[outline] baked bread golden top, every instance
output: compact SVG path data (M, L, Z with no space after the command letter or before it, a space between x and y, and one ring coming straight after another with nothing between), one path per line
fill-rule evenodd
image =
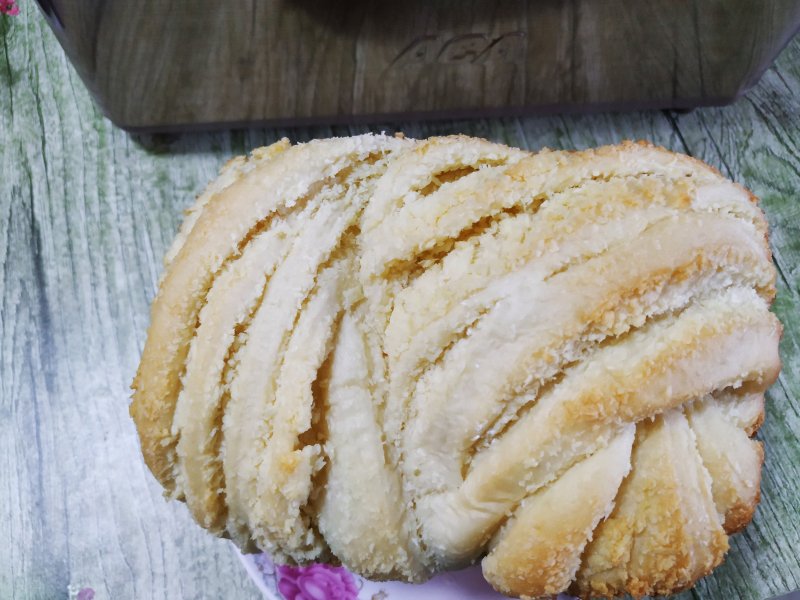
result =
M579 152L528 152L460 135L422 140L366 135L290 145L286 140L230 162L190 210L166 261L130 405L147 464L172 497L184 500L200 525L247 548L260 547L279 561L339 561L366 577L415 581L482 559L483 574L495 588L508 594L535 597L567 591L579 595L664 594L687 588L722 561L730 535L748 523L758 502L762 447L752 436L763 418L764 391L778 375L780 325L769 310L775 279L764 218L751 194L699 161L639 142Z

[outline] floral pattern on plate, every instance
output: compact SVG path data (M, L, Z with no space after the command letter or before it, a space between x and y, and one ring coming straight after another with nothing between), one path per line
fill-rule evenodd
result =
M357 600L359 591L354 576L344 568L321 564L313 564L306 567L276 566L275 570L278 590L283 597L287 600Z
M507 598L491 588L482 575L480 566L476 565L461 571L440 574L423 584L417 585L399 582L373 582L352 573L344 568L321 564L299 567L275 565L266 554L246 555L239 554L240 558L251 577L267 599L272 600L501 600ZM568 596L560 595L557 600L570 600Z

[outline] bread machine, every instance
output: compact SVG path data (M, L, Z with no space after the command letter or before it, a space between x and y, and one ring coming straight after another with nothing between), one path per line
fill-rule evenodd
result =
M799 0L405 0L396 2L285 0L37 0L59 40L102 110L117 124L129 130L160 130L270 122L290 123L348 121L361 119L513 114L648 107L682 108L730 102L754 84L800 25Z

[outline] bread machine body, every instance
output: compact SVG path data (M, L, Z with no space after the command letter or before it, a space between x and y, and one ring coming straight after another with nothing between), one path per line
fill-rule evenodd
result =
M37 0L59 40L103 111L117 124L130 130L167 130L185 127L272 122L328 122L358 118L481 115L650 107L689 107L730 102L755 82L800 25L800 2L793 0L408 0L399 2L284 0Z

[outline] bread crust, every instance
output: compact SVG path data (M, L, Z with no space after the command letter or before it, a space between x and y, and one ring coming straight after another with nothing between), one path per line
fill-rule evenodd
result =
M751 193L700 161L639 141L575 152L545 150L534 154L462 135L422 140L368 135L291 145L286 140L229 162L190 211L166 258L130 406L146 463L171 496L185 500L198 523L246 548L254 544L284 562L336 561L369 578L423 581L437 572L482 560L484 576L497 590L520 597L546 597L566 590L581 597L668 594L686 589L722 562L731 535L749 524L759 501L763 445L752 438L764 419L764 392L778 376L780 325L769 310L776 282L764 217Z

